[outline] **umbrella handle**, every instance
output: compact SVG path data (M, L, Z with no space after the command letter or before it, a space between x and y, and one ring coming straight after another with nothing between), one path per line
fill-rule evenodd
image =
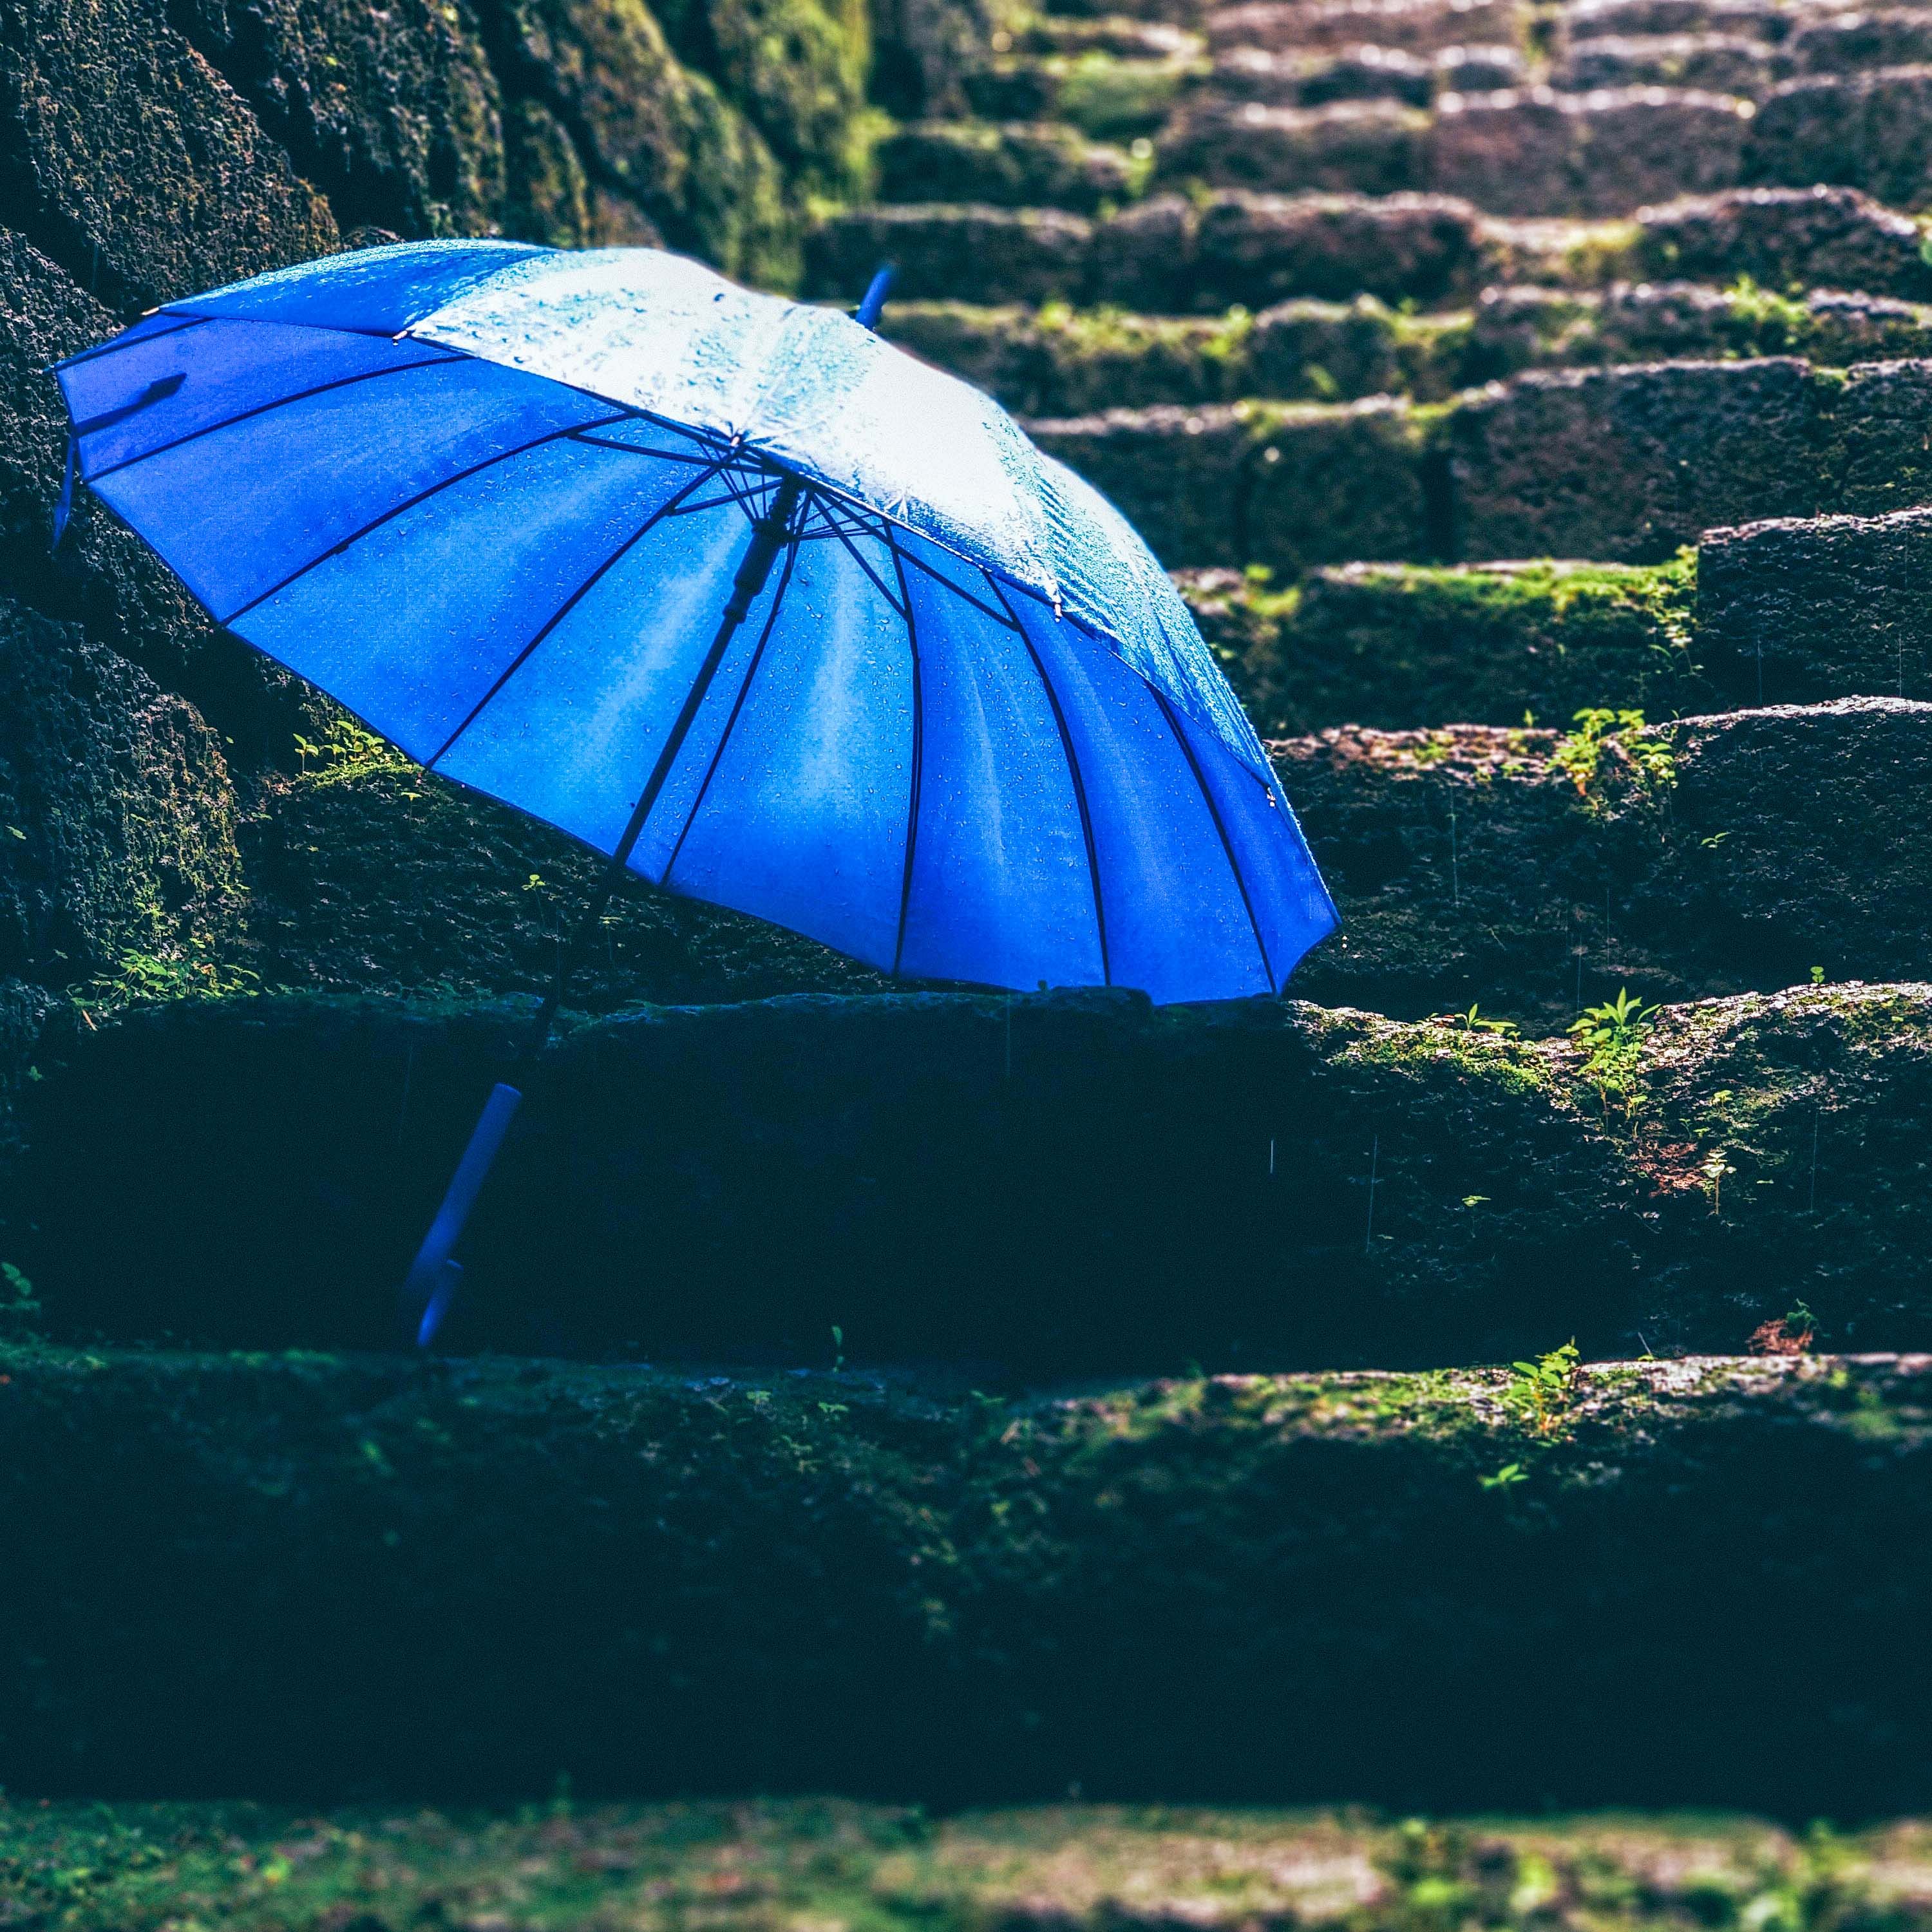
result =
M426 1347L432 1340L454 1294L461 1268L450 1258L520 1103L519 1089L499 1082L489 1095L435 1217L418 1252L403 1289L404 1312L416 1326L417 1346Z

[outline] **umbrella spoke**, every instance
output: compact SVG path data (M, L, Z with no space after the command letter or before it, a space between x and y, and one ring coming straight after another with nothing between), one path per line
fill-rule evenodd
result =
M923 777L923 694L918 634L902 549L888 526L884 537L894 564L902 601L895 605L904 619L910 656L912 742L909 772L908 820L892 970L898 975L903 958L914 878Z
M342 554L398 518L474 476L548 444L574 436L578 425L551 430L509 449L496 453L467 466L410 496L322 550L282 579L223 616L215 614L217 623L231 626L235 620L274 597L331 558ZM614 422L628 419L631 412L616 412L605 422Z
M457 355L443 355L344 376L290 393L215 422L208 424L131 457L126 458L90 475L83 472L84 479L93 484L156 457L217 433L313 397L358 384L469 359Z
M537 649L596 584L658 524L674 514L680 498L700 488L717 472L715 467L687 482L678 494L651 514L636 530L596 566L523 646L489 688L425 764L425 769L434 770Z

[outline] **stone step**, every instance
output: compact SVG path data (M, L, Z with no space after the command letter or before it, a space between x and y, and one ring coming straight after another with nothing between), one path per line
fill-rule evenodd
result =
M1748 682L1774 703L1804 703L1850 689L1932 700L1932 624L1923 590L1932 564L1932 512L1910 510L1876 518L1838 516L1771 521L1707 532L1699 550L1696 622L1699 653L1736 686Z
M1050 56L1072 56L1097 53L1120 61L1163 62L1198 56L1204 48L1204 35L1171 22L1122 16L1078 18L1036 14L1015 30L995 30L988 42L994 52Z
M1835 11L1799 22L1779 50L1778 64L1793 76L1828 75L1852 76L1870 69L1916 65L1932 62L1932 10L1918 8Z
M1472 1004L1539 1033L1561 1030L1584 1004L1624 988L1652 1000L1676 1001L1801 983L1814 968L1830 980L1919 980L1932 974L1932 866L1912 856L1912 819L1932 782L1932 704L1862 697L1817 707L1735 712L1617 732L1610 712L1570 730L1473 727L1388 732L1349 726L1271 746L1275 761L1342 916L1342 938L1318 949L1294 982L1304 998L1412 1018Z
M1157 146L1157 178L1166 185L1198 182L1210 187L1245 188L1274 194L1351 193L1378 196L1422 190L1428 185L1429 116L1393 100L1344 100L1307 110L1204 100L1183 109L1163 130Z
M1424 718L1512 728L1564 728L1586 706L1666 717L1755 701L1754 667L1704 650L1694 632L1699 586L1692 560L1650 567L1539 562L1450 567L1353 564L1313 570L1300 583L1277 589L1262 574L1222 570L1178 572L1176 583L1263 736L1278 740L1352 724L1397 731ZM1869 680L1843 686L1846 694L1874 689Z
M1160 131L1185 87L1203 64L1191 52L1156 60L1126 59L1095 50L1078 55L1003 55L969 72L962 79L963 92L975 115L993 121L1058 120L1076 128L1091 139L1124 142L1150 137Z
M1882 513L1932 500L1922 422L1932 400L1932 364L1917 359L1818 370L1796 357L1748 361L1670 362L1581 370L1534 371L1464 395L1446 409L1421 412L1397 398L1331 405L1262 403L1128 410L1030 423L1035 440L1115 500L1168 567L1257 564L1290 574L1324 562L1546 556L1659 561L1710 527L1771 517Z
M1071 128L1056 122L986 122L932 121L902 125L880 142L874 152L880 199L888 202L925 202L987 204L1018 208L1045 206L1088 214L1135 198L1148 178L1150 155L1136 156L1121 147L1090 141Z
M1432 52L1444 48L1475 45L1516 46L1526 43L1532 17L1531 8L1521 0L1246 0L1245 4L1217 8L1206 16L1205 28L1210 50L1255 46L1280 51L1331 52L1370 45L1411 52Z
M1456 47L1424 56L1370 46L1335 54L1279 52L1256 48L1228 49L1190 79L1184 100L1221 104L1309 109L1348 100L1390 100L1418 109L1430 106L1444 92L1489 92L1520 85L1526 76L1526 63L1521 52L1510 47Z
M1785 82L1760 103L1752 128L1747 166L1749 179L1803 187L1820 182L1852 186L1898 206L1920 206L1932 190L1932 66L1920 65L1810 77Z
M1045 417L1084 415L1112 406L1187 406L1252 398L1316 401L1399 394L1418 402L1442 402L1461 390L1533 369L1596 367L1664 359L1716 359L1797 354L1822 366L1932 356L1932 306L1858 295L1814 294L1799 301L1688 283L1619 284L1604 292L1504 286L1484 290L1473 310L1412 315L1365 296L1348 304L1292 300L1253 314L1237 308L1216 317L1167 317L1118 311L907 302L888 312L884 332L902 346L987 390L1016 414Z
M1066 1803L930 1819L917 1808L818 1799L662 1804L579 1800L453 1814L412 1806L372 1835L367 1811L214 1803L154 1804L69 1800L0 1814L0 1861L16 1875L22 1914L46 1918L68 1906L80 1871L87 1900L69 1932L136 1924L153 1894L156 1842L192 1880L204 1923L240 1926L272 1892L278 1924L306 1932L352 1923L578 1923L589 1874L600 1918L620 1924L700 1919L724 1932L740 1932L777 1913L790 1924L842 1922L858 1898L877 1932L1051 1920L1068 1932L1108 1932L1127 1898L1149 1922L1228 1932L1254 1924L1326 1924L1344 1912L1364 1932L1398 1932L1424 1901L1448 1892L1482 1900L1490 1924L1521 1932L1543 1911L1579 1912L1612 1900L1630 1932L1664 1932L1721 1904L1750 1919L1772 1918L1785 1900L1826 1892L1856 1921L1921 1932L1932 1922L1932 1846L1922 1822L1798 1835L1754 1816L1553 1816L1372 1822L1360 1814L1167 1806L1153 1812Z
M1932 986L1812 986L1666 1009L1606 1058L1567 1036L1526 1040L1445 1020L1401 1022L1288 999L1154 1010L1134 994L894 994L636 1010L572 1026L524 1086L524 1112L465 1240L466 1284L453 1348L573 1345L824 1361L838 1327L854 1356L987 1364L1040 1375L1101 1372L1154 1360L1300 1366L1508 1358L1550 1343L1552 1281L1562 1281L1561 1328L1589 1354L1732 1348L1803 1298L1831 1346L1923 1346L1932 1336L1932 1198L1922 1182L1932 1112ZM509 1072L530 1005L265 997L152 1007L43 1038L27 1115L18 1254L57 1333L274 1347L388 1342L397 1286L490 1083ZM1811 786L1784 800L1783 826L1804 822L1804 864L1758 846L1779 814L1760 784L1760 816L1700 847L1741 913L1897 903L1903 856L1876 882L1838 869L1834 807ZM1355 892L1378 849L1391 876L1435 860L1450 888L1502 892L1514 855L1486 844L1486 808L1472 782L1448 824L1388 818L1388 844L1359 852ZM1577 978L1568 947L1582 929L1582 999L1613 999L1626 962L1594 928L1604 887L1585 866L1572 900L1545 909L1540 942ZM1778 723L1756 714L1707 754L1729 764L1735 806L1753 784L1749 745ZM1898 827L1912 800L1862 789ZM1364 936L1393 947L1394 897Z
M859 1899L868 1926L1116 1923L1120 1907L1216 1932L1260 1922L1403 1927L1443 1894L1494 1900L1486 1923L1526 1926L1509 1898L1580 1895L1632 1927L1666 1928L1823 1889L1848 1918L1914 1932L1924 1924L1923 1832L1790 1838L1707 1815L1742 1802L1785 1816L1881 1816L1932 1798L1924 1756L1932 1364L1906 1356L1594 1363L1532 1405L1510 1370L1192 1378L1016 1398L932 1393L870 1375L670 1375L631 1365L24 1350L10 1356L3 1431L13 1553L0 1647L12 1790L290 1791L306 1808L269 1835L252 1807L229 1805L205 1835L189 1808L80 1814L104 1840L80 1869L53 1856L75 1809L14 1802L0 1843L32 1917L94 1928L143 1923L192 1885L201 1923L344 1925L372 1892L385 1923L844 1923ZM1074 1790L1162 1807L1102 1813L1090 1848L1076 1809L1024 1817L895 1814L868 1841L846 1805L677 1804L657 1826L605 1831L609 1811L565 1792L501 1823L471 1812L454 1828L394 1796L434 1790L452 1802L548 1788L562 1764L590 1791L890 1790L940 1809ZM1574 1852L1546 1809L1532 1829L1381 1825L1374 1816L1208 1819L1172 1807L1181 1794L1305 1803L1337 1790L1397 1808L1695 1803L1700 1819L1594 1821ZM1792 1630L1832 1632L1834 1667L1762 1681ZM1563 1685L1562 1724L1496 1722L1525 1683ZM313 1808L356 1798L346 1834Z
M1762 39L1747 34L1705 34L1570 39L1551 64L1548 80L1555 88L1569 92L1637 88L1687 88L1753 100L1769 92L1780 76L1774 50Z
M1218 314L1237 304L1256 310L1290 297L1346 302L1359 293L1426 308L1472 304L1484 286L1524 283L1556 287L1602 288L1620 280L1687 280L1726 284L1742 274L1774 291L1819 288L1932 301L1932 269L1922 251L1922 225L1848 188L1732 190L1643 208L1633 221L1588 224L1504 220L1482 216L1468 202L1445 196L1264 195L1238 190L1156 196L1097 222L1060 211L917 205L849 210L820 220L807 239L807 292L855 301L880 260L898 262L901 298L988 303L1091 302L1151 314Z
M1420 718L1564 726L1584 707L1644 712L1653 718L1764 704L1809 704L1862 695L1932 701L1932 629L1916 589L1932 563L1932 512L1912 510L1886 518L1790 520L1707 531L1695 556L1651 567L1538 562L1452 566L1354 564L1315 569L1298 584L1276 587L1264 573L1216 570L1178 572L1182 594L1263 735L1286 737L1353 723L1397 730Z

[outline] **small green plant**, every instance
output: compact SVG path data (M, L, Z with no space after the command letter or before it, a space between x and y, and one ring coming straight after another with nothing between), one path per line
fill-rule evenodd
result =
M301 776L318 786L333 785L376 772L406 772L416 770L409 760L387 740L366 728L344 712L332 717L317 741L298 734L293 738Z
M1822 965L1814 964L1809 968L1810 982L1812 986L1819 986L1824 983L1826 977L1826 969Z
M0 1340L29 1340L38 1336L37 1319L41 1311L31 1281L15 1263L0 1262Z
M1585 1052L1581 1076L1597 1089L1606 1123L1612 1096L1622 1102L1627 1116L1635 1104L1636 1086L1644 1040L1658 1015L1640 998L1633 1000L1626 988L1621 988L1615 1000L1586 1009L1567 1030Z
M1667 744L1642 736L1647 721L1642 710L1586 707L1574 714L1576 729L1559 740L1552 754L1552 763L1570 779L1580 795L1594 808L1600 802L1595 794L1605 752L1613 743L1647 794L1660 794L1676 782L1676 763Z
M1502 1401L1523 1426L1540 1438L1547 1438L1561 1433L1570 1420L1579 1381L1579 1352L1574 1340L1532 1361L1518 1360L1512 1364L1512 1378L1503 1392Z
M1527 1474L1519 1462L1513 1462L1504 1465L1494 1474L1479 1478L1480 1486L1485 1490L1506 1490L1528 1480Z
M1513 1035L1520 1031L1517 1022L1508 1019L1480 1016L1478 1004L1474 1004L1466 1012L1458 1012L1444 1016L1450 1024L1459 1030L1501 1036Z
M236 998L255 994L261 990L260 976L251 970L218 958L204 943L192 943L181 950L160 955L134 949L123 953L113 972L98 976L74 997L76 1005L89 1015L112 1012L136 1006L160 1004L183 1000Z
M1736 1172L1735 1166L1728 1161L1723 1149L1712 1150L1702 1164L1700 1172L1712 1199L1712 1212L1714 1216L1721 1216L1721 1186L1724 1179Z

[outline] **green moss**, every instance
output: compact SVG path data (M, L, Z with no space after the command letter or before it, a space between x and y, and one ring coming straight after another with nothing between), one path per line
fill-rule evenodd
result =
M1231 679L1264 735L1286 736L1348 722L1396 730L1426 718L1504 725L1567 721L1587 706L1642 710L1653 716L1697 709L1708 694L1692 653L1696 560L1688 552L1665 566L1572 567L1550 562L1501 569L1363 565L1316 574L1298 598L1263 584L1235 589L1217 577L1202 588L1227 614L1208 626Z
M0 1813L0 1868L30 1915L69 1932L124 1932L185 1918L242 1932L298 1932L376 1912L383 1924L459 1916L469 1923L506 1918L533 1932L595 1924L843 1926L850 1932L961 1932L1051 1912L1055 1923L1081 1929L1112 1923L1120 1904L1216 1931L1254 1923L1344 1923L1365 1932L1467 1922L1511 1928L1551 1922L1667 1928L1733 1924L1800 1932L1845 1921L1905 1932L1925 1922L1921 1900L1932 1858L1925 1827L1891 1825L1844 1837L1820 1828L1802 1840L1754 1818L1616 1816L1376 1822L1356 1814L1064 1805L932 1819L917 1808L818 1800L652 1805L576 1804L562 1791L549 1802L497 1814L363 1809L320 1815L254 1804L16 1805Z

